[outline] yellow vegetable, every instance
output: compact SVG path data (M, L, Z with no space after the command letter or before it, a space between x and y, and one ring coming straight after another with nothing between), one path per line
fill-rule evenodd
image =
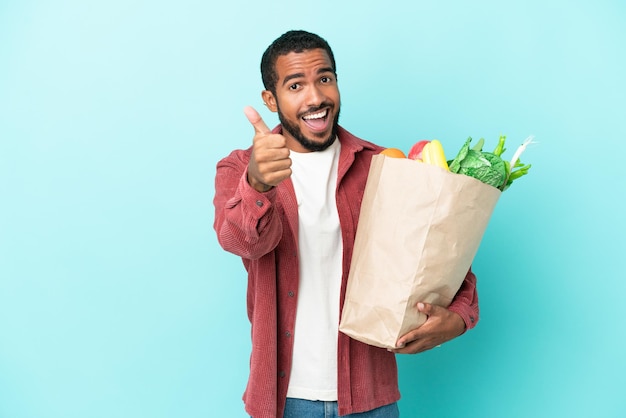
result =
M433 164L430 153L430 142L425 145L424 146L421 153L421 158L423 162L429 164Z
M449 171L449 169L442 145L437 139L432 140L425 146L423 151L422 151L424 162L438 166L445 169Z

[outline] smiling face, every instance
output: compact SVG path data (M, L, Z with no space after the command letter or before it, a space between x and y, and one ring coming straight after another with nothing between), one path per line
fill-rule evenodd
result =
M324 49L313 49L300 52L292 52L278 57L275 64L275 70L278 77L274 94L268 90L263 91L262 95L270 110L278 113L280 121L283 126L283 134L287 140L287 146L297 152L319 151L325 149L334 142L337 130L340 106L340 97L335 73L329 57Z

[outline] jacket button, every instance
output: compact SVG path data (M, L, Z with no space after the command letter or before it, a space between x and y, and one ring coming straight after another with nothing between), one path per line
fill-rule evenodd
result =
M470 316L470 320L472 324L473 322L474 324L475 320L474 316Z
M285 336L289 338L290 336L291 338L291 333L290 331L286 331L285 334Z
M263 202L259 200L258 201L257 199L256 204L258 207L262 207L263 206Z
M288 294L289 297L294 297L294 293L293 291L289 291Z
M284 378L286 374L285 371L280 371L279 376L282 378Z

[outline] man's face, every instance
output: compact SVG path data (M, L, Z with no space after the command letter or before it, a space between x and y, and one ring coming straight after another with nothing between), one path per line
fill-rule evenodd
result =
M275 96L269 91L263 91L263 97L271 111L277 111L283 128L283 134L286 138L288 147L297 152L319 151L325 149L332 144L335 139L340 109L340 97L336 77L329 58L325 50L321 49L314 49L297 53L293 52L279 57L276 62L275 66L278 77Z

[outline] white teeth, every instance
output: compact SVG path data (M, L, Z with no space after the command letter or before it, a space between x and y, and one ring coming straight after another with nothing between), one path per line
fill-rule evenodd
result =
M304 116L303 119L307 120L314 119L318 119L322 118L326 116L327 112L326 110L320 112Z

